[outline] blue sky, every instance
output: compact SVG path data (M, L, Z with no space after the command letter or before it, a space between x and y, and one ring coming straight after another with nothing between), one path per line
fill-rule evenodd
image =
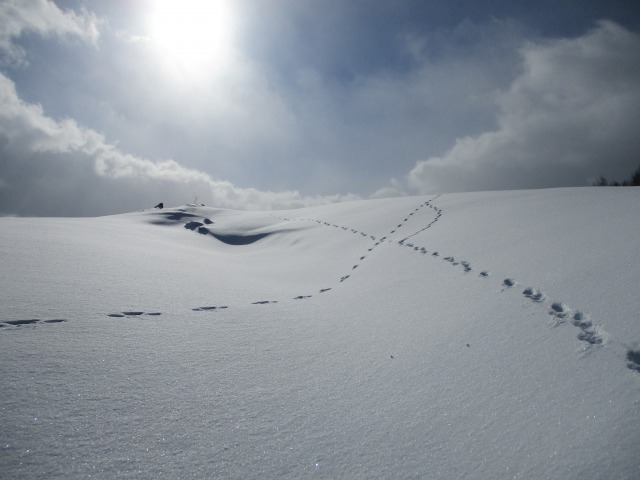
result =
M24 215L95 215L137 210L157 203L178 204L194 201L227 208L252 209L290 208L357 198L464 191L589 185L599 174L621 181L640 166L640 34L640 11L628 1L383 1L237 0L233 1L159 0L85 2L74 0L0 0L0 213Z

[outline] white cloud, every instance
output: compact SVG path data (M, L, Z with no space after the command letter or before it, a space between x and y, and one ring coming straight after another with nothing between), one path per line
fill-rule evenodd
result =
M5 213L74 215L128 211L163 201L167 204L185 203L197 195L206 204L232 208L263 209L290 208L357 198L353 195L308 197L293 189L273 192L291 185L314 192L347 190L370 193L415 165L406 182L392 180L371 197L404 195L411 190L421 192L538 187L583 184L602 174L612 179L626 178L637 166L640 150L635 130L640 118L638 36L608 21L581 38L531 43L516 52L525 37L518 24L495 21L486 26L464 22L452 32L406 38L407 67L359 74L347 82L335 82L321 70L303 65L285 82L269 66L239 55L232 67L214 82L190 83L159 75L143 42L133 46L104 32L101 50L92 50L90 85L74 81L73 63L33 71L61 71L68 87L58 105L82 103L79 108L56 108L56 102L47 102L47 108L21 100L12 81L0 73L0 212ZM99 21L92 14L59 10L50 0L0 2L0 18L8 18L0 28L0 50L16 58L16 38L28 32L43 36L74 36L91 43L97 38ZM263 190L237 187L232 183L214 178L203 170L249 185L259 185ZM51 113L73 111L74 118L54 119ZM45 89L29 98L49 98Z
M407 194L405 189L403 185L397 179L393 178L390 181L390 186L384 187L379 189L368 197L374 199L379 198L386 198L406 196Z
M207 204L230 208L257 209L283 209L355 199L352 195L341 196L303 197L296 191L273 192L235 186L229 182L216 180L204 172L187 168L172 160L154 161L123 152L97 132L79 125L72 119L55 120L45 115L41 107L21 101L12 81L0 73L0 203L3 213L33 214L42 211L63 215L116 212L134 210L157 203L159 198L168 203L187 203L196 195Z
M273 192L235 186L229 182L216 180L206 173L183 166L173 160L155 161L127 153L107 141L103 135L68 118L58 120L48 117L40 105L25 102L19 98L14 82L0 73L0 202L0 213L76 215L108 213L138 209L162 201L168 204L189 202L196 195L207 204L230 208L261 209L291 208L354 199L354 196L303 197L296 191ZM96 19L92 14L60 10L54 3L43 0L5 1L0 4L0 16L4 21L0 29L0 51L10 56L12 60L23 60L22 53L12 42L26 31L42 35L72 35L93 42L98 36Z
M72 11L62 11L54 2L47 0L4 0L0 5L0 51L3 55L5 62L25 63L25 52L18 46L13 41L25 33L33 33L44 36L49 36L53 35L62 37L69 35L79 38L91 43L95 43L99 36L99 21L94 14L84 10L79 13Z
M585 185L600 174L617 179L627 178L640 162L640 136L636 135L640 119L640 36L610 22L601 22L594 30L579 38L548 41L542 44L528 44L522 51L524 70L505 92L497 97L500 110L497 129L478 135L458 139L453 147L441 156L418 162L409 175L409 184L422 193L457 191L552 187L556 186Z

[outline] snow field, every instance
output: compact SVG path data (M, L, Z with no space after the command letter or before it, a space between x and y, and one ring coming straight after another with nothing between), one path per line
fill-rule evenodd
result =
M639 281L633 244L639 229L632 219L638 207L637 189L592 188L448 195L355 202L284 212L235 212L194 206L92 219L1 219L0 250L5 261L0 307L0 375L3 397L1 416L5 444L0 451L0 465L9 478L59 477L136 478L301 478L636 478L639 474L637 405L640 383L635 352L640 349L635 288ZM28 319L39 320L25 325L7 323Z

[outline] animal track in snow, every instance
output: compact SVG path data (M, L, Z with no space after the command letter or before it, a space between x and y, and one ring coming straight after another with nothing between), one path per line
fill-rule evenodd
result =
M472 271L472 268L469 262L467 261L461 261L460 263L463 267L464 268L464 272L467 273Z
M601 345L605 343L608 334L599 326L594 325L586 315L579 311L574 312L562 302L554 302L549 305L549 314L556 320L555 327L566 322L568 318L572 318L572 324L579 328L578 339L586 343L588 347ZM403 227L410 217L424 207L428 207L436 211L436 217L423 228L396 242L398 245L409 247L414 251L426 254L427 249L407 241L412 237L429 228L442 217L442 210L430 204L431 200L419 206L389 233L394 234L398 228ZM529 287L523 290L522 294L536 304L542 304L546 298L546 294L540 290ZM627 366L632 370L640 372L640 350L629 350L627 354ZM458 261L452 256L447 256L442 259L454 265L461 265L466 273L473 271L469 261ZM513 278L505 278L502 283L503 291L510 289L519 283ZM479 278L487 278L492 275L491 271L485 270L479 273ZM379 239L374 246L368 249L370 253L381 243L387 240L386 236ZM440 252L434 251L431 256L440 257ZM347 279L349 275L340 278L340 283ZM353 228L352 233L361 233ZM359 259L364 260L364 256ZM355 269L357 265L351 267Z
M541 303L545 299L546 295L541 291L539 290L534 290L534 289L530 287L528 288L527 288L522 292L525 297L529 298L533 301L537 303Z
M601 345L604 341L603 337L593 330L583 330L578 335L578 339L586 342L592 345Z
M343 226L336 225L329 222L318 220L311 220L317 223L341 228L343 230L348 230L355 234L359 234L364 237L368 237L376 243L367 249L367 252L373 252L379 245L387 240L387 236L382 236L377 240L376 236L360 231L356 229ZM413 210L414 211L405 216L402 222L397 224L395 229L391 230L390 234L395 233L397 229L403 227L405 222L407 222L410 218L412 216L422 208L428 206L435 209L435 207L431 207L428 201ZM415 245L411 243L407 243L405 246L412 248L414 251L426 254L427 252L426 248ZM339 282L341 283L350 278L350 275L345 275L340 278ZM360 262L351 266L352 271L356 270L360 265ZM362 263L367 257L367 255L362 255L359 259ZM436 218L428 225L430 225L438 219ZM400 244L404 244L404 239L399 242ZM321 292L327 291L325 288ZM441 212L437 209L438 213Z
M422 208L427 207L435 211L436 215L425 227L397 241L388 240L387 236L383 236L371 247L366 251L371 252L383 242L396 243L401 246L409 247L414 251L424 254L428 253L427 248L408 242L409 239L430 228L442 217L443 211L430 203L437 198L436 197L417 207L403 219L402 223L398 223L394 229L390 231L390 235L396 233L397 229L404 227L405 222ZM588 347L604 344L607 338L606 332L599 326L593 325L586 315L576 310L571 318L573 325L579 328L578 339L586 343ZM560 302L555 302L550 305L549 313L556 321L556 326L563 325L573 312L566 305ZM540 304L544 302L546 298L545 292L529 287L523 290L522 294L534 303ZM633 350L629 349L627 355L627 366L632 370L640 372L640 349ZM473 270L469 261L456 261L453 256L447 256L442 259L454 265L461 265L466 273ZM501 292L510 289L519 283L513 278L504 278ZM478 276L485 279L493 275L490 270L482 270ZM340 227L344 230L349 230L354 234L360 233L363 237L369 235L352 228ZM435 250L430 256L438 257L442 254ZM347 280L351 275L346 275L340 278L340 282ZM327 292L330 288L320 289L320 293ZM359 258L362 262L367 256L365 255ZM357 264L352 266L352 270L357 268ZM319 225L322 221L315 220ZM375 241L375 236L369 237ZM297 300L305 297L296 297ZM327 226L333 225L325 222Z
M606 337L606 333L601 327L593 325L586 315L577 310L573 315L572 324L580 329L578 336L579 340L586 342L589 346L604 344ZM443 216L443 211L430 203L437 198L436 197L420 205L405 217L402 222L397 224L390 234L394 234L400 228L417 212L425 206L435 211L435 218L424 227L397 242L398 245L408 247L417 252L424 254L428 253L427 249L406 241L432 226ZM572 312L566 305L560 302L555 302L550 305L549 313L556 321L556 326L565 322ZM547 296L542 291L529 287L523 290L522 294L535 303L543 303ZM629 350L627 356L629 369L640 371L640 350ZM447 256L442 259L455 266L461 265L466 273L473 271L469 261L456 261L453 256ZM515 286L519 283L514 278L505 278L502 283L502 292ZM371 247L366 251L371 252L383 242L387 241L387 237L383 236ZM369 235L355 229L342 226L342 230L349 230L354 234ZM479 273L479 278L487 278L492 275L491 271L485 270ZM437 257L441 256L439 251L433 251L430 256ZM347 280L351 275L346 275L340 278L340 282ZM324 225L337 227L336 225L325 221ZM320 294L330 290L330 288L322 288ZM352 265L352 270L356 269L360 264ZM366 255L360 257L360 262L365 259ZM319 220L312 220L319 224L323 223ZM300 296L295 299L301 299L306 297ZM375 241L375 236L369 237ZM269 302L255 302L260 304Z
M580 329L578 336L578 339L586 342L591 345L600 345L605 342L606 334L602 328L592 323L588 316L577 310L573 316L572 324Z
M560 302L554 302L551 306L551 311L550 309L549 314L559 319L563 319L567 317L569 314L569 309L567 306Z
M416 212L421 208L426 207L430 208L437 212L436 217L424 227L420 229L408 236L403 239L403 241L408 239L430 228L438 221L442 214L442 210L432 205L431 206L431 202L437 199L441 195L437 195L437 196L422 204L413 211ZM405 222L409 219L405 218ZM413 215L412 212L409 216Z
M579 311L578 311L574 314L572 322L574 326L578 327L583 330L589 329L593 326L591 321L590 320L586 315Z
M640 372L640 350L628 350L626 355L627 361L627 366L628 368L637 372Z
M566 321L566 317L568 317L570 313L570 309L567 306L560 302L553 302L548 313L554 318L555 322L554 326L558 326Z
M607 334L601 327L592 323L588 316L579 311L574 312L562 302L555 302L550 305L549 313L556 321L556 326L564 323L571 316L571 323L580 330L577 337L581 341L586 343L588 347L601 345L606 342ZM220 238L203 225L212 225L214 222L207 218L202 218L202 222L195 220L196 215L186 213L177 212L165 214L164 217L170 220L179 220L186 217L192 219L183 226L204 235L209 234L226 243L234 245L247 245L267 235L255 235L250 238L233 236ZM397 242L399 245L409 247L414 251L424 254L428 253L427 249L406 241L410 238L429 228L441 218L442 210L430 204L431 200L417 207L413 212L418 212L421 208L428 207L436 212L435 218L423 228ZM25 320L0 320L0 328L26 326L30 325L67 322L63 319L40 320L36 318ZM627 366L630 370L640 372L640 349L628 349L626 354ZM160 316L161 312L124 311L106 315L115 318L136 318L144 315L153 316ZM521 293L535 303L543 303L547 296L541 291L528 287ZM442 259L454 265L461 265L466 273L473 270L469 261L458 261L452 256L447 256ZM376 241L376 237L360 231L346 227L324 222L324 225L352 232ZM220 310L228 308L225 304L221 306L203 306L190 309L195 312L203 312ZM502 283L503 291L511 288L518 284L514 278L505 278ZM368 252L372 251L383 242L394 243L383 235ZM264 300L251 303L253 305L278 304L277 300ZM491 276L491 272L486 270L479 273L479 277L486 278ZM313 295L299 295L292 300L310 299ZM320 294L330 291L331 287L319 289ZM402 222L407 222L415 213L411 212ZM347 280L351 275L346 275L340 278L340 282ZM436 251L430 254L434 257L439 257L440 253ZM310 220L306 220L322 224L321 220ZM360 264L354 264L351 270L355 270ZM362 255L360 261L366 260L367 255ZM399 223L396 228L404 227L404 223ZM396 233L395 229L389 233Z
M28 320L18 320L6 321L3 323L10 325L16 326L27 325L33 324L38 322L40 320L34 319L30 319Z
M29 325L46 324L51 324L62 323L68 321L65 319L25 319L23 320L0 320L0 328L9 327L20 327Z

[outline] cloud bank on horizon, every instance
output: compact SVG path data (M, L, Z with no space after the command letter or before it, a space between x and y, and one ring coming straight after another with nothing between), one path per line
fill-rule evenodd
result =
M109 214L140 209L157 203L182 204L197 198L208 205L242 209L284 209L360 198L444 192L588 185L601 174L613 179L625 179L640 164L640 39L637 14L624 25L625 11L615 2L609 5L612 19L586 18L571 31L559 31L545 20L507 9L477 13L471 6L460 13L406 0L390 6L384 1L317 6L310 2L219 2L220 9L198 12L197 4L167 8L168 2L103 2L102 10L90 11L71 1L5 0L0 5L0 214L73 216ZM198 27L204 32L213 24L220 33L198 38ZM216 18L216 23L199 21L198 16Z

